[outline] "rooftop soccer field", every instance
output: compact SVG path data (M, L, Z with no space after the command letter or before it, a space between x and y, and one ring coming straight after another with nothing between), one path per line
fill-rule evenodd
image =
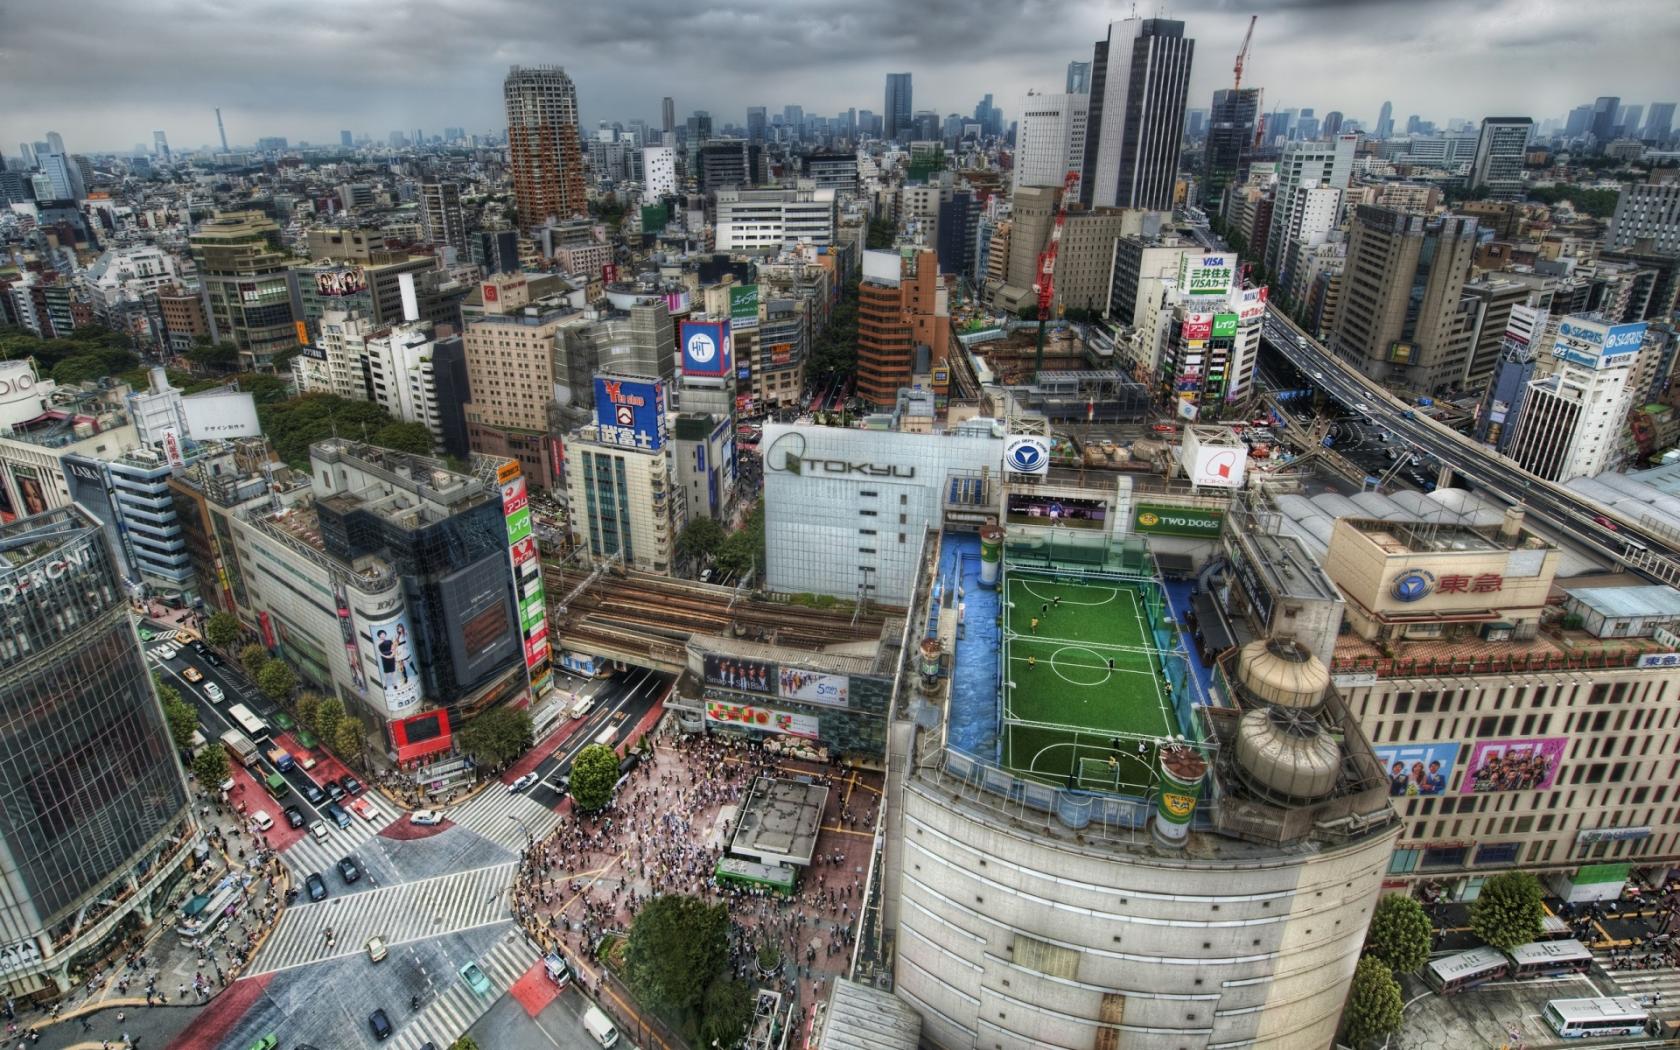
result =
M1161 621L1159 589L1149 581L1042 573L1015 569L1005 577L1002 703L1003 763L1021 773L1062 787L1073 773L1079 787L1144 795L1152 781L1157 744L1178 731L1162 661L1182 658L1157 647L1153 626Z

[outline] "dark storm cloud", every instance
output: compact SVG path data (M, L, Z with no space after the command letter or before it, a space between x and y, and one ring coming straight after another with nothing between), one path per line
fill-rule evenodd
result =
M985 91L1012 117L1026 89L1059 90L1068 60L1087 60L1108 19L1126 16L1131 3L1021 0L735 0L704 7L677 0L416 0L343 0L320 6L262 0L83 1L72 20L38 3L0 0L0 144L36 138L51 127L82 149L122 148L163 127L178 146L214 140L213 106L221 106L236 143L270 135L329 142L341 127L382 137L391 129L500 126L500 80L511 63L563 64L578 84L584 120L658 118L660 96L673 95L680 115L707 108L718 122L743 121L745 106L799 104L812 113L881 108L884 73L913 71L916 107L969 113ZM1179 0L1139 4L1140 13L1181 18L1198 44L1190 105L1203 107L1212 90L1229 84L1231 61L1252 12L1260 15L1244 82L1264 87L1267 106L1312 106L1370 120L1384 99L1393 99L1398 119L1413 112L1438 121L1496 111L1552 116L1601 93L1645 103L1680 96L1667 51L1680 36L1680 5L1660 0L1496 0Z

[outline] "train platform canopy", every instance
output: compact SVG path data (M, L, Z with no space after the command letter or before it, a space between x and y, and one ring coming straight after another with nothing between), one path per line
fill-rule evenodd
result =
M922 1025L922 1018L906 1001L888 992L845 978L833 980L821 1021L821 1034L816 1045L819 1050L916 1050L919 1044Z
M809 868L813 857L829 789L806 778L781 778L759 777L754 782L739 812L738 822L728 852L771 865L779 864Z

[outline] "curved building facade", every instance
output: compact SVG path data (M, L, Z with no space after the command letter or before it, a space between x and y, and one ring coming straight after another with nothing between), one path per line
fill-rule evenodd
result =
M195 834L185 779L134 628L112 553L97 520L74 506L0 525L0 978L13 996L69 987L77 974L90 969L135 926L147 925L178 879Z

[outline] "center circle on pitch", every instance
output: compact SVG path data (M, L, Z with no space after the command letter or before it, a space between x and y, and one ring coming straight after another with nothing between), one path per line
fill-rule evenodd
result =
M1054 651L1049 660L1050 666L1060 678L1069 684L1079 686L1092 686L1102 684L1107 680L1109 672L1106 667L1106 658L1102 657L1093 650L1082 646L1063 646ZM1065 653L1086 653L1095 661L1095 665L1069 664L1065 667L1059 662ZM1068 673L1069 667L1076 673L1072 675ZM1087 680L1085 676L1094 676Z

